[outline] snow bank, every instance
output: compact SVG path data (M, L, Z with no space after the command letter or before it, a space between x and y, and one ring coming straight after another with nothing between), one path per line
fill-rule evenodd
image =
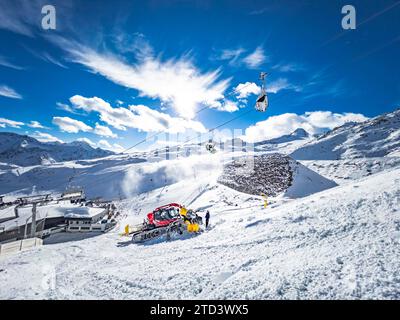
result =
M400 168L390 172L379 173L368 178L286 203L273 203L264 210L260 200L220 185L211 186L191 203L193 207L210 207L212 229L198 236L167 242L139 245L132 244L129 239L119 236L119 229L88 239L77 240L73 243L59 243L41 247L1 260L0 284L0 299L244 299L400 299L400 187ZM132 198L132 203L142 203L146 206L154 205L159 192L155 190L142 200L143 195ZM185 198L187 192L180 182L164 196ZM200 187L200 183L196 180L190 180L190 186Z
M338 186L335 182L324 177L301 164L295 161L291 161L291 168L293 175L292 183L289 188L285 191L284 196L291 198L296 198L305 197L318 192Z

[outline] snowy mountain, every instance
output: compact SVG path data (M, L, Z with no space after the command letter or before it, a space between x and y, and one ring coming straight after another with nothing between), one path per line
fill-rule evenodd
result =
M99 148L95 149L88 144L84 142L61 143L57 142L51 143L43 143L31 137L23 135L19 135L14 133L6 133L0 132L0 162L22 166L30 166L54 163L57 162L77 160L84 159L89 159L105 157L114 154L113 152L103 150Z
M299 128L290 134L281 136L277 138L266 140L259 142L255 143L255 146L259 146L267 144L279 144L286 143L298 140L306 139L310 136L308 132L301 128Z
M362 123L355 124L353 123L344 125L326 133L326 134L306 144L293 152L291 156L298 160L328 160L349 159L379 157L395 155L399 153L400 149L400 109L391 113L387 113Z
M254 146L255 151L266 153L280 153L288 155L299 148L306 144L308 142L315 138L302 128L299 128L290 134L275 138L255 143Z

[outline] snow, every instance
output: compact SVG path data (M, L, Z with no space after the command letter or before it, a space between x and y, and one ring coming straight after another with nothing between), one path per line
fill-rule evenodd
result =
M134 218L140 219L143 215L138 208L153 208L155 200L160 194L160 190L155 190L146 195L140 195L122 203L123 207L128 208L129 217L120 222L120 228L109 233L78 241L48 245L1 260L0 280L2 284L0 291L0 299L32 298L37 299L213 299L262 299L266 298L281 299L313 298L328 299L350 299L354 298L373 299L400 299L400 250L400 169L396 168L343 186L335 187L307 197L290 201L274 199L268 209L263 209L261 200L214 183L204 187L204 181L190 180L191 188L206 189L201 195L192 199L191 208L208 208L211 213L212 228L202 234L175 241L135 245L126 238L120 237L119 233L124 224ZM160 204L179 197L184 198L192 191L183 189L184 182L179 182L159 198ZM43 288L43 277L50 275L55 274L55 288Z
M347 125L334 129L318 139L310 141L300 148L291 153L291 156L297 160L328 160L351 159L368 157L382 157L390 155L394 151L398 151L400 146L400 109L391 113L385 114L362 123Z
M273 141L266 141L256 146L254 152L244 152L240 149L213 155L206 154L190 155L189 146L168 149L173 160L162 160L161 150L89 160L81 160L23 167L0 163L0 194L7 194L6 200L22 194L41 193L47 191L63 193L69 180L71 185L82 186L89 197L126 198L115 202L121 215L117 227L104 234L76 235L72 242L59 234L46 240L45 245L12 256L0 257L0 299L400 299L400 165L398 131L400 111L396 111L360 124L347 124L316 139L300 131ZM168 241L162 238L141 244L133 244L130 238L121 236L126 224L138 224L155 208L173 202L181 203L204 216L206 209L211 212L211 227L198 235L190 235ZM259 194L240 187L235 190L217 181L228 164L253 155L263 159L277 153L296 156L299 161L283 156L285 166L279 166L272 161L259 168L260 183L269 184L263 169L275 170L284 187L268 198L268 206L264 209L264 200ZM65 212L71 209L66 203L55 207L39 208L40 214ZM238 171L225 171L225 178L244 185L247 179L239 176ZM12 208L0 210L0 218L13 214ZM30 216L30 209L21 212L22 217ZM202 147L194 144L196 154ZM291 177L290 186L284 179Z
M321 191L338 186L335 182L328 179L311 170L303 165L295 161L291 161L291 166L293 173L292 183L290 187L285 191L285 196L291 198L298 198L308 196Z
M21 166L44 165L49 165L56 162L80 159L89 159L109 156L114 153L107 151L100 149L95 149L84 142L60 143L48 143L40 142L32 137L19 135L14 133L6 133L0 132L0 162L6 162Z

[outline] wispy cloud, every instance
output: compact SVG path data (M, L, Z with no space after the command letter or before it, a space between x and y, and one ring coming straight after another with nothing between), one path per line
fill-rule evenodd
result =
M41 24L41 10L44 5L49 4L47 0L0 0L0 28L23 36L34 37L43 31ZM57 32L67 29L70 31L75 29L77 24L70 21L76 12L76 1L53 0L49 3L55 6L57 10L57 18L63 22L57 25Z
M246 64L248 68L252 69L256 69L261 66L264 62L266 62L268 58L267 57L264 52L264 49L260 46L256 48L255 51L248 55L243 59L243 62Z
M229 85L230 79L219 80L221 73L220 69L210 71L205 73L199 70L193 63L188 56L166 60L162 60L160 57L148 56L138 57L137 63L133 64L129 64L119 57L109 52L99 53L83 45L60 38L56 38L55 42L57 43L68 52L70 60L85 66L92 72L101 74L108 79L120 85L138 90L140 95L159 99L164 103L173 107L176 112L181 116L185 118L192 119L195 115L196 109L201 105L212 107L224 98L224 92Z
M256 69L266 62L269 61L269 57L266 56L264 50L262 46L258 46L255 50L249 53L249 50L242 48L242 47L230 49L224 49L220 51L215 55L215 54L210 58L213 60L228 61L229 65L238 67L243 65L251 69Z
M77 95L70 98L70 101L74 108L80 109L89 112L95 112L99 114L100 120L117 129L121 130L125 130L128 128L134 128L140 131L150 132L163 131L171 133L185 132L187 130L193 130L197 132L205 132L206 130L202 123L197 121L184 119L179 117L173 117L169 115L147 107L143 105L132 105L128 108L120 107L112 107L109 103L98 97L87 98L82 96Z
M118 136L117 134L113 133L109 127L101 125L98 123L97 122L93 132L97 135L104 137L106 137L117 138Z
M307 112L302 115L291 113L287 113L276 116L269 117L267 120L261 121L247 128L243 137L246 141L255 142L261 141L282 136L283 135L292 133L296 129L301 128L312 134L319 133L325 129L331 129L344 124L347 122L362 122L367 120L368 118L361 114L347 113L335 113L328 111L317 111L313 112Z
M46 62L48 62L65 69L67 69L69 68L62 63L62 62L55 58L53 56L46 52L39 53L35 52L34 54L32 50L32 52L33 54L40 59Z
M272 66L272 69L277 70L281 72L287 73L288 72L293 72L304 71L305 69L306 68L302 65L297 63L279 63Z
M19 129L20 127L25 125L25 123L8 119L4 118L0 118L0 126L3 128L10 127Z
M82 115L82 114L70 106L66 104L59 102L57 102L56 105L56 107L58 110L62 110L72 114L78 115Z
M34 35L32 29L32 25L34 25L36 19L35 18L40 11L39 2L35 0L36 1L16 1L4 0L0 2L0 29L10 30L9 31L31 37L35 36ZM35 16L35 11L37 12Z
M58 126L61 131L69 133L77 133L81 131L84 132L88 132L92 131L92 128L81 121L73 119L69 117L54 117L52 121L54 125Z
M97 144L97 147L107 150L108 150L119 153L124 151L124 148L118 144L111 144L106 140L102 139L104 140L100 140Z
M0 85L0 96L3 96L9 98L18 99L22 99L23 97L13 89L5 85Z
M39 129L45 129L45 128L40 122L36 121L30 121L30 123L26 125L29 127Z
M6 58L2 56L0 56L0 66L11 68L17 70L24 70L24 68L11 62Z
M285 78L280 78L276 80L271 82L267 82L266 87L267 92L275 94L281 91L282 90L292 90L298 92L302 91L302 87L298 85L292 84L294 83L289 82L289 80Z
M55 142L64 143L64 141L50 134L37 131L35 133L31 135L34 138L41 142Z
M108 141L103 139L97 142L98 143L94 142L88 138L85 137L77 139L77 141L85 142L93 148L100 148L108 150L119 153L119 152L123 152L125 149L120 145L115 143L113 144L109 143Z
M214 59L223 61L227 61L231 65L239 65L241 61L240 62L240 58L246 51L245 49L240 47L241 48L231 49L224 49L218 52L213 58Z
M78 138L76 141L88 143L87 144L94 148L97 148L97 144L90 139L86 137L81 137L83 138Z

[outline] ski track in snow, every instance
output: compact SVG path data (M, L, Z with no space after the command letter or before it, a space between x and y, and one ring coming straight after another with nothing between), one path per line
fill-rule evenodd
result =
M0 259L0 299L7 299L194 299L367 299L400 299L400 169L380 173L297 200L290 200L280 197L272 199L269 207L263 210L261 198L240 193L205 179L181 182L168 186L161 195L159 189L138 196L120 204L130 215L109 233L82 240L48 245ZM169 241L155 241L143 244L131 244L130 239L118 235L126 223L138 223L156 203L165 204L176 198L193 198L192 209L210 206L212 229L198 235ZM55 271L55 288L43 288L43 278ZM194 191L206 189L200 195Z

